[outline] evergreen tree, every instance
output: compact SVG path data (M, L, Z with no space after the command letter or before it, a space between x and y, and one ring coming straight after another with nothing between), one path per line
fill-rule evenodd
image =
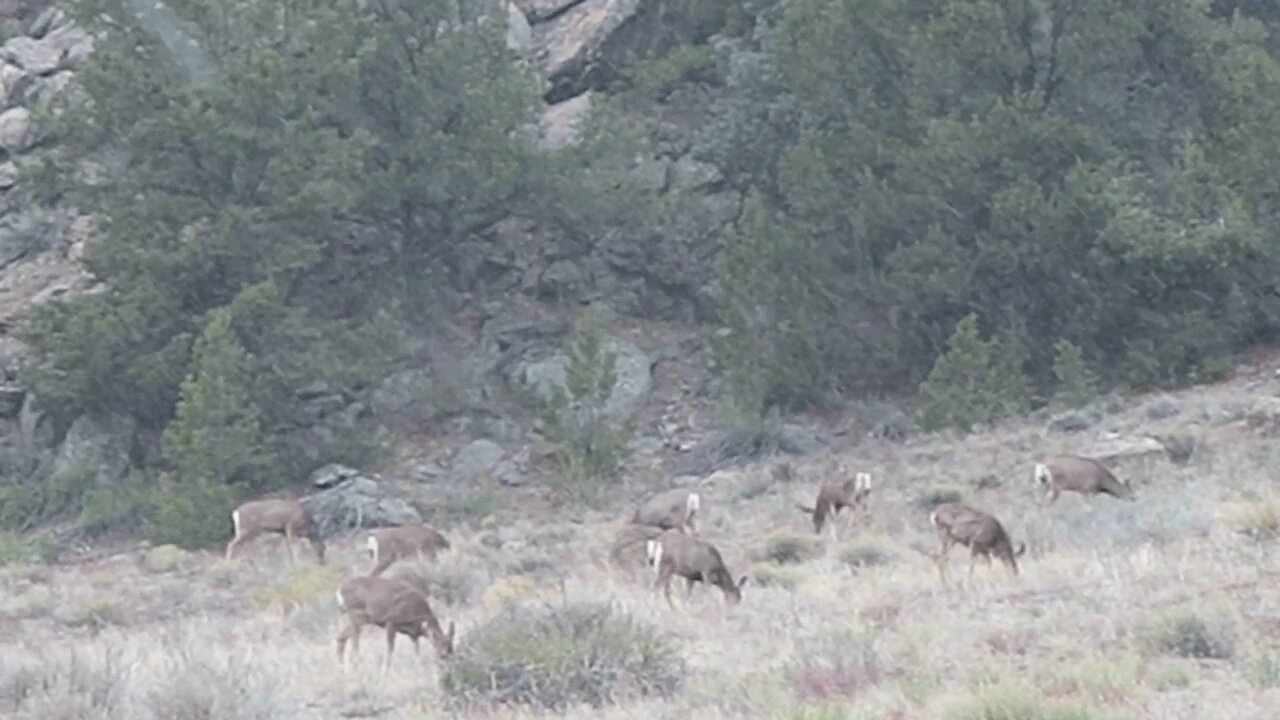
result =
M249 483L261 480L261 471L271 465L260 421L260 412L250 392L252 360L238 340L232 327L230 313L224 310L211 312L207 326L194 346L193 371L182 383L175 417L163 435L163 453L180 482L216 484Z

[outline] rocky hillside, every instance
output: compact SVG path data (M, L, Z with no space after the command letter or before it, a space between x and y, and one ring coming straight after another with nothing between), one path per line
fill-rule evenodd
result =
M392 447L387 467L415 482L491 475L506 487L525 485L539 458L538 421L508 397L512 388L529 387L544 397L565 378L564 344L576 304L590 304L605 314L618 378L605 412L639 424L637 465L657 467L693 446L704 432L694 429L708 380L704 347L694 323L712 318L710 262L724 228L740 212L741 194L727 187L716 168L691 157L691 132L712 109L716 99L708 89L692 84L630 111L652 135L655 154L635 158L630 172L643 193L678 198L688 212L675 213L641 239L619 231L583 246L524 219L499 222L460 253L467 260L445 293L445 324L413 338L415 359L400 365L365 399L315 389L310 404L317 419L358 416ZM32 310L50 299L93 289L80 261L88 244L98 242L91 219L67 204L38 206L18 180L18 166L49 159L59 146L41 119L47 111L81 112L75 79L79 67L93 61L93 38L56 5L18 1L3 8L4 28L0 141L7 155L0 171L4 203L0 239L0 475L37 481L91 466L96 482L119 483L139 457L152 453L158 438L121 414L100 413L56 421L46 415L19 379L19 368L32 357L20 333ZM507 5L507 45L546 78L540 133L543 148L571 148L600 90L618 81L617 68L690 39L684 25L664 13L665 3L636 0L523 0Z

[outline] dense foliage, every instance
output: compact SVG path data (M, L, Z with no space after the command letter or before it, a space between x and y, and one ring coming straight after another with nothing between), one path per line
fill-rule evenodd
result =
M99 35L93 59L78 77L92 112L65 113L54 121L59 151L30 178L44 202L70 202L98 217L105 235L85 260L104 291L60 300L40 309L28 334L47 361L30 378L44 407L67 418L86 412L124 413L165 439L158 461L181 484L226 483L252 489L295 476L325 459L296 439L326 411L318 397L346 407L398 360L395 322L425 323L433 294L464 262L459 243L477 240L499 219L522 215L569 237L589 238L600 223L609 222L626 189L598 181L604 125L587 127L581 146L555 155L537 148L528 131L541 109L541 79L511 57L501 24L484 20L502 4L434 0L410 3L362 3L343 0L172 2L154 9L123 0L84 0L76 12ZM336 456L351 448L345 421L317 452Z
M1271 52L1280 20L1269 4L1099 0L791 0L762 13L751 36L725 44L728 109L702 136L700 150L754 197L742 224L729 238L721 271L727 338L721 355L739 389L759 406L808 404L833 391L910 387L926 378L964 318L975 317L979 333L1015 357L1039 399L1053 394L1058 343L1069 342L1102 383L1146 387L1211 378L1225 367L1233 351L1274 333L1279 309L1276 221L1280 208L1274 171L1280 161L1280 66Z
M693 146L745 200L715 262L721 329L714 334L724 406L755 420L851 393L917 392L921 427L967 427L1052 400L1061 407L1081 406L1103 388L1171 385L1216 377L1240 348L1274 336L1279 322L1280 135L1280 14L1272 3L1237 0L755 0L741 3L669 1L658 37L606 85L654 104L687 82L718 84L721 97ZM429 325L437 292L477 262L474 251L499 220L519 216L579 247L605 236L633 237L659 268L694 261L649 241L695 202L678 196L643 202L618 172L638 154L604 121L586 127L584 143L552 153L530 141L547 84L505 47L503 2L312 0L140 3L129 0L80 0L76 14L98 35L93 59L76 76L90 111L49 118L57 149L23 181L46 203L72 203L97 217L104 234L84 261L102 289L41 306L26 333L45 360L28 378L44 408L65 420L83 413L123 413L154 439L138 483L163 481L154 527L182 527L190 515L358 451L358 400L400 360L397 324ZM560 422L570 475L609 476L626 433L583 434ZM576 350L581 362L561 406L604 396L613 373L593 340ZM45 516L63 502L53 497L27 507L23 516ZM129 511L107 502L102 517Z

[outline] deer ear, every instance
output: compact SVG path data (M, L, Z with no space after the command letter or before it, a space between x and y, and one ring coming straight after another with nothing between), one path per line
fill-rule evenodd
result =
M454 645L455 633L455 623L451 621L448 628L447 637L448 645L451 649Z
M742 588L746 583L748 579L748 575L744 574L745 575L741 576L737 584L739 588Z

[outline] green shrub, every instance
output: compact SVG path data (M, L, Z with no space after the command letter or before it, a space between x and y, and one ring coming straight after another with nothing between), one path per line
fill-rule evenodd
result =
M767 560L780 565L787 564L797 564L809 561L819 556L822 550L820 540L814 537L786 534L776 534L767 538L757 554L760 559Z
M1223 659L1231 657L1234 651L1234 638L1228 626L1209 623L1194 613L1186 612L1164 617L1145 629L1142 635L1143 643L1149 652L1193 658L1210 658Z
M548 608L511 607L475 631L467 634L440 680L445 693L458 702L529 706L558 711L582 702L597 708L629 695L670 697L682 688L685 665L673 642L653 627L638 621L608 603L587 602Z
M1091 720L1096 716L1085 706L1074 703L1052 700L1042 697L1038 692L1026 687L1010 685L996 685L981 688L969 698L951 707L945 715L948 720Z
M752 568L751 573L754 584L761 587L776 587L788 591L794 591L803 580L803 576L793 570L770 564L761 564Z
M149 508L145 536L154 545L172 544L185 549L198 549L230 540L232 528L230 513L234 510L237 500L236 490L228 485L204 481L197 481L178 484L164 483L148 500Z
M921 405L918 411L918 422L925 431L954 428L967 432L976 424L984 424L1028 409L1030 404L1027 382L1013 358L994 343L983 339L980 334L977 315L969 314L959 321L948 343L948 350L938 358L927 378L919 387Z
M852 544L845 547L840 551L840 560L847 565L854 569L882 566L889 564L894 561L894 555L876 543L862 542Z
M1053 403L1062 408L1075 408L1082 407L1096 398L1098 394L1098 379L1096 374L1090 369L1081 349L1070 341L1062 338L1055 346L1055 354L1053 366L1053 372L1056 382Z
M573 500L590 503L598 502L606 489L605 482L614 477L627 452L627 443L632 429L629 422L611 420L606 414L606 406L616 385L616 354L608 348L601 328L594 319L584 316L578 324L575 337L567 349L568 360L565 370L565 385L553 388L550 399L534 401L541 414L547 439L558 446L552 457L556 464L555 484L560 492Z

